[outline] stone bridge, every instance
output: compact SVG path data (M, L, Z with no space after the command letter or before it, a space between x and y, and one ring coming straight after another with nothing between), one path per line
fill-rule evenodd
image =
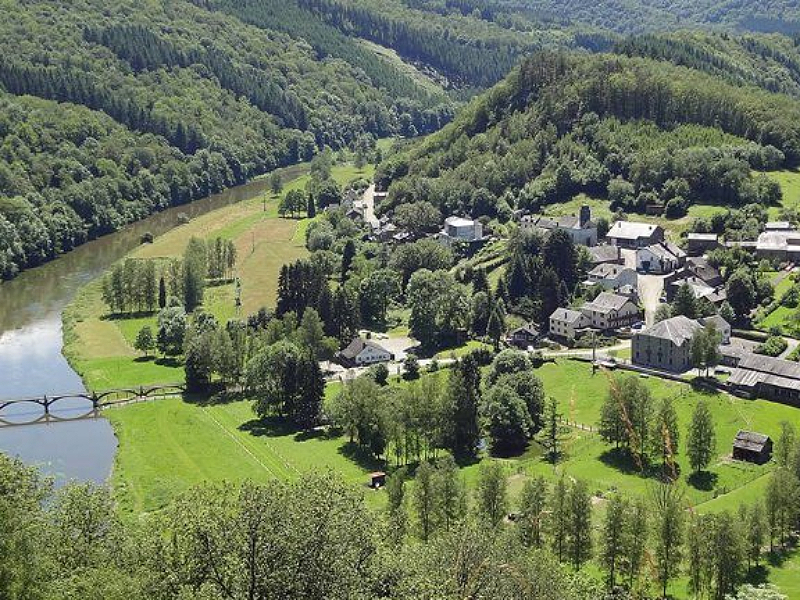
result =
M98 391L60 394L16 399L0 399L0 428L54 422L70 421L97 416L101 409L112 406L166 397L182 396L186 387L182 384L165 384ZM32 420L16 419L20 415L11 409L20 406L38 407ZM54 413L53 408L60 404L70 406L70 413L86 409L75 416ZM27 413L21 417L31 417Z

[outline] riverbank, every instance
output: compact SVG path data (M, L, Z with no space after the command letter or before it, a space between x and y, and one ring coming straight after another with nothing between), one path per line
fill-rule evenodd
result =
M307 255L303 233L309 219L282 219L278 214L278 203L283 194L293 189L304 189L308 179L309 164L293 166L284 173L284 190L279 195L269 192L219 209L198 217L135 249L127 257L165 259L181 256L191 236L208 239L219 237L233 241L237 251L237 272L242 285L242 315L252 314L262 307L275 307L279 269L285 264ZM137 333L145 325L156 326L156 315L118 319L109 317L101 296L102 280L98 277L79 291L64 312L64 354L75 371L80 375L88 389L110 389L120 387L179 382L183 380L183 365L175 361L143 357L132 347ZM203 309L223 323L236 315L234 284L207 287ZM358 177L371 178L374 167L355 168L349 163L333 167L332 176L341 186Z

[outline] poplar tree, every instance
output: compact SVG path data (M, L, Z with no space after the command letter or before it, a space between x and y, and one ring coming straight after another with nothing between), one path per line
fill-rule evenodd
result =
M477 507L479 516L490 526L496 527L501 523L507 512L507 483L502 463L495 461L481 465L477 487Z
M603 566L608 574L608 587L610 591L616 584L616 577L618 573L618 566L623 556L625 537L625 524L630 504L618 494L614 494L608 502L602 530L600 558Z
M682 490L676 485L664 483L655 485L653 489L655 556L657 577L662 591L662 598L667 599L668 584L679 574L682 554L683 542L684 510Z
M434 469L429 462L425 461L417 468L413 491L413 502L416 515L418 534L423 541L427 541L435 529L436 496L434 482Z
M554 553L560 562L563 562L565 554L569 519L568 490L563 474L556 483L554 487L550 502L550 533L551 545Z
M592 511L591 498L586 482L579 480L571 485L568 498L569 510L568 539L569 553L573 567L577 570L592 557L592 534L591 521Z
M547 520L547 511L548 503L547 484L544 477L540 476L533 479L528 479L523 488L520 500L520 517L518 523L520 541L526 547L539 549L543 547Z
M709 466L715 454L716 446L715 429L711 414L705 401L701 399L695 407L687 437L687 454L691 467L696 474Z

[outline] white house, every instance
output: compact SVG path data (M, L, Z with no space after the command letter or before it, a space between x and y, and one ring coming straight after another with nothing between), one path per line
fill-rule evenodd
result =
M579 330L589 326L589 321L582 312L565 308L558 308L550 315L549 322L550 327L549 331L551 336L570 340L574 340Z
M383 347L371 340L367 340L357 337L343 350L338 353L339 360L347 366L365 366L390 361L394 359L394 355Z
M646 273L663 274L667 274L684 265L686 260L686 253L676 245L669 242L660 242L660 243L637 249L636 254L636 260L637 270Z
M452 216L445 219L444 229L440 233L438 237L444 244L449 245L456 242L462 242L469 243L479 241L484 238L483 229L483 225L479 221L456 216Z
M591 219L591 212L589 206L583 205L579 215L552 217L528 215L521 218L520 225L522 229L537 229L546 233L557 230L562 230L568 233L574 244L590 247L595 246L598 240L597 226Z
M592 301L585 304L581 307L581 312L588 321L591 327L600 330L608 330L631 325L641 319L641 312L639 308L629 297L608 292L602 292Z
M584 283L590 285L601 285L604 289L611 290L617 290L622 287L627 286L631 286L635 288L638 286L638 275L636 271L621 265L609 263L604 263L597 266L587 274L587 279Z
M618 221L613 224L606 237L612 245L618 246L624 248L639 248L644 247L658 243L664 240L664 230L661 226L640 222Z

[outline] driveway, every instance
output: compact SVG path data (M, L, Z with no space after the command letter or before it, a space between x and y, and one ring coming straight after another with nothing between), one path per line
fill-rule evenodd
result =
M657 275L644 275L640 274L638 278L638 288L639 296L645 310L645 322L648 327L653 325L656 311L661 299L664 286L664 277Z

